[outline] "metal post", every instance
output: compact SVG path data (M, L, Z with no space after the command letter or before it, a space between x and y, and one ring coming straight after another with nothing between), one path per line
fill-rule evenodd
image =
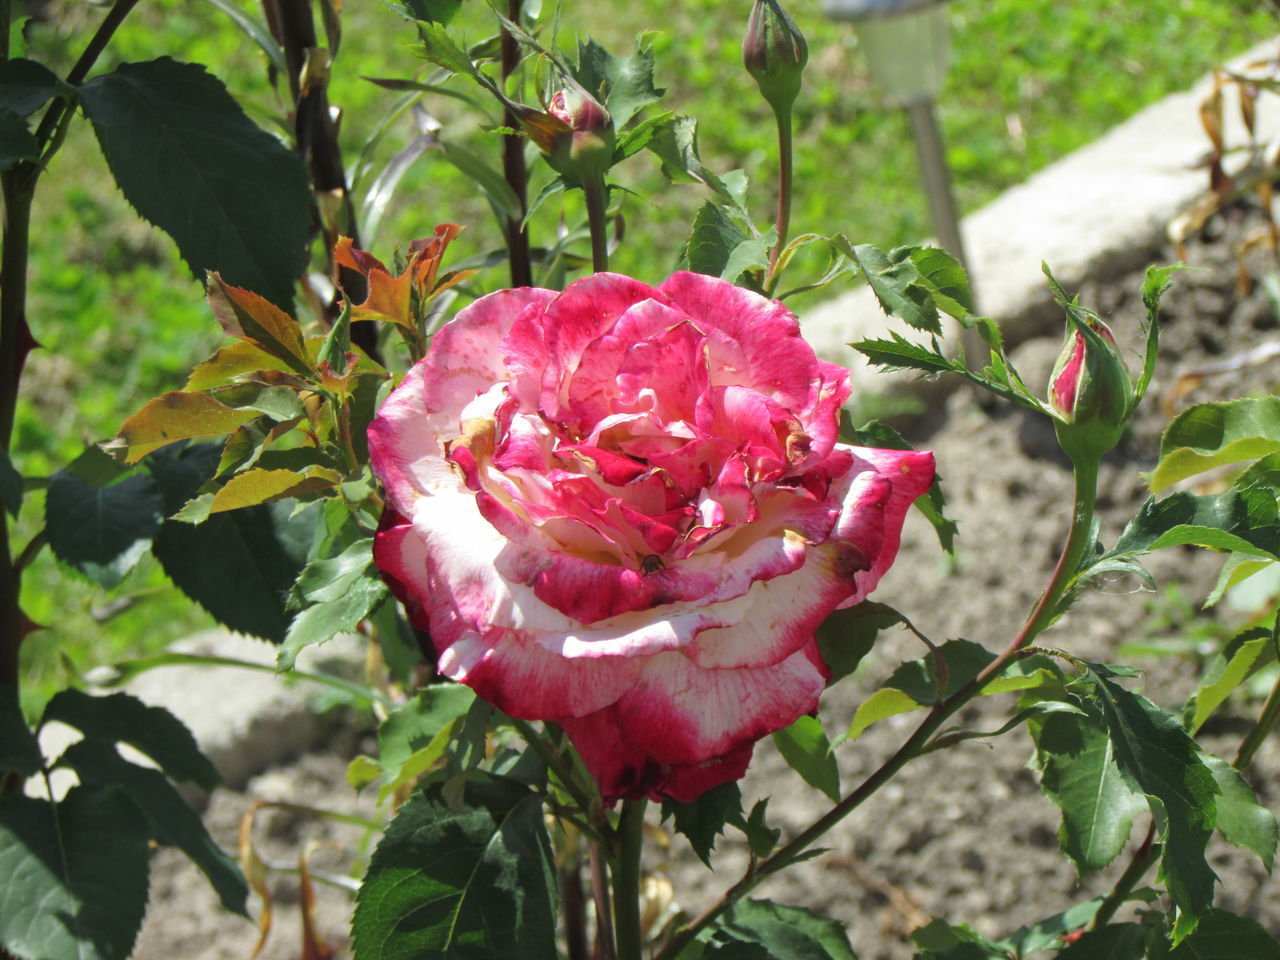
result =
M959 225L958 214L951 188L951 181L932 98L921 98L904 106L909 119L916 147L931 215L941 246L957 260L967 271L968 267Z

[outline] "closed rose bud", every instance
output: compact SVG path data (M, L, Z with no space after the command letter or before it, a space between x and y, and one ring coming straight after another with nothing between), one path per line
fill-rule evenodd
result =
M1048 394L1049 405L1055 415L1059 443L1073 460L1083 458L1096 459L1116 445L1124 430L1133 404L1133 386L1128 372L1118 353L1113 335L1105 323L1095 317L1074 322L1050 378Z
M756 81L764 97L776 111L789 110L800 90L802 72L809 56L806 41L794 22L776 0L755 0L750 16L743 44L743 59L745 67Z
M598 101L581 89L569 89L555 94L548 106L548 113L568 126L568 160L585 176L603 177L611 164L615 147L615 137L611 116Z

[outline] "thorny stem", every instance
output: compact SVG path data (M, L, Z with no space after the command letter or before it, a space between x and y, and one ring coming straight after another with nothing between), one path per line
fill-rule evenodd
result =
M1278 678L1259 716L1241 743L1233 762L1233 767L1242 772L1247 769L1260 746L1280 721L1280 678ZM1272 629L1272 641L1273 647L1280 643L1280 615Z
M923 753L930 738L948 718L980 693L984 686L1027 647L1052 620L1059 602L1069 585L1089 538L1096 499L1097 461L1075 465L1075 498L1071 527L1058 562L1044 591L1024 625L1006 649L979 674L946 699L937 703L903 745L850 793L796 837L757 864L735 883L713 904L676 934L656 955L655 960L674 960L699 932L767 877L794 863L811 845L878 790L910 761Z
M1135 851L1130 863L1087 927L1092 930L1105 926L1124 902L1137 884L1160 857L1160 848L1154 841L1155 822L1153 817L1144 839Z
M779 160L779 189L777 215L775 225L777 240L770 257L765 290L771 297L779 279L776 272L780 255L787 243L792 202L793 155L792 118L791 107L775 110L778 132Z
M43 154L39 162L22 161L0 174L0 187L4 202L3 250L0 254L0 448L9 453L19 387L25 357L32 340L25 314L29 260L31 213L37 179L55 150L76 105L60 97L47 109L35 134ZM0 684L19 690L19 654L24 628L19 604L20 568L11 555L7 516L0 516ZM138 0L116 0L65 79L73 86L84 80L111 37ZM8 58L11 17L10 3L3 3L3 55Z
M583 186L587 208L592 251L593 272L608 271L608 243L606 217L606 202L603 178L592 175L584 178Z
M503 136L503 165L504 177L517 197L520 214L518 218L508 217L505 222L511 283L512 287L528 287L533 283L528 232L523 225L523 217L527 209L527 172L524 156L524 137L515 132ZM517 69L519 62L519 49L516 39L503 27L501 34L501 57L503 84ZM522 0L508 0L507 17L513 23L520 23ZM508 106L504 112L504 124L509 128L519 130L520 123Z
M643 843L644 812L647 800L625 800L622 805L618 825L618 851L613 861L613 888L616 942L618 960L641 960L643 944L640 916L640 860Z

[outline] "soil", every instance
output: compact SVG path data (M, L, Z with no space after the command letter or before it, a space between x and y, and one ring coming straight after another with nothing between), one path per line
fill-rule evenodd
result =
M1057 849L1058 817L1028 768L1030 742L1020 727L999 738L971 741L917 760L826 837L827 853L758 888L756 895L810 908L843 921L861 960L904 960L912 955L908 932L933 917L970 924L984 935L999 936L1110 888L1128 859L1081 881ZM874 598L900 608L934 641L961 636L1000 651L1016 631L1054 564L1071 507L1071 478L1047 421L960 389L907 429L912 443L935 451L951 514L961 524L955 560L946 560L928 523L912 515L898 560ZM1248 349L1280 342L1276 305L1260 283L1246 293L1237 288L1238 246L1259 218L1241 206L1214 220L1185 254L1194 271L1183 271L1164 301L1160 362L1144 415L1103 465L1100 483L1101 537L1110 543L1147 494L1140 472L1153 466L1167 408L1273 390L1280 377L1276 359L1208 376L1186 397L1174 390L1194 382L1180 373L1237 357ZM1147 672L1138 685L1162 706L1179 703L1195 682L1198 665L1243 615L1225 605L1205 614L1216 627L1191 631L1170 583L1196 608L1212 587L1221 558L1180 548L1148 558L1160 589L1154 593L1126 579L1087 594L1042 641L1087 658L1135 663ZM149 917L134 954L140 960L249 958L259 933L253 924L221 912L202 877L172 850L156 854ZM337 734L330 749L260 775L241 790L215 793L205 815L215 839L234 851L241 817L257 800L283 800L377 817L369 791L359 797L345 784L345 763L358 749L369 751L366 730ZM341 873L368 851L363 831L316 817L278 810L261 812L256 835L265 858L294 863L306 848L317 871ZM795 778L766 741L743 784L744 803L768 796L771 824L794 834L826 809L829 802ZM1280 889L1253 855L1215 841L1211 860L1220 877L1219 904L1258 919L1280 935ZM885 635L857 673L828 691L820 712L830 734L846 729L856 707L901 661L925 654L918 640L898 629ZM746 854L732 836L722 839L714 874L685 852L669 871L681 908L696 912L740 875ZM919 717L905 714L877 725L837 751L846 791L875 769L908 734ZM1081 301L1110 319L1120 344L1138 344L1142 311L1139 273L1081 290ZM281 960L301 955L298 878L273 870L274 930L261 956ZM1237 697L1201 738L1207 748L1229 757L1262 702ZM315 913L319 935L344 952L351 901L347 891L320 886ZM1061 330L1020 344L1013 355L1028 384L1044 384L1060 345ZM1263 803L1280 809L1280 745L1273 737L1256 758L1249 774ZM1008 698L993 697L968 707L958 719L966 727L995 730L1009 714ZM1183 650L1179 653L1134 656L1119 649L1139 641ZM1277 269L1256 250L1247 261L1254 278ZM1164 249L1152 262L1173 263L1177 253Z

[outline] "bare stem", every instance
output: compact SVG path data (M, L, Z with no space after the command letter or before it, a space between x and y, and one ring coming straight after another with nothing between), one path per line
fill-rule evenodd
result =
M642 960L643 940L640 919L640 862L643 840L645 800L627 800L623 802L618 825L618 851L613 861L614 931L619 960Z
M505 222L511 283L513 287L531 286L533 282L529 238L522 220L527 210L527 171L524 156L525 138L517 132L503 136L503 174L519 202L520 218L508 217ZM514 73L519 63L519 50L517 42L504 27L501 34L501 53L503 82ZM520 23L522 0L508 0L507 18L513 23ZM509 128L519 130L520 123L508 106L504 112L504 124Z
M587 208L592 251L593 272L608 271L608 240L605 214L606 201L603 177L590 176L585 178L583 186Z
M589 844L589 856L593 893L596 907L597 947L604 960L618 960L613 939L613 922L610 905L608 870L604 853L600 843L594 841Z
M775 110L778 136L779 156L779 188L777 213L775 226L777 240L770 257L765 290L771 295L779 280L777 273L779 257L787 243L792 203L793 157L792 116L790 107Z

